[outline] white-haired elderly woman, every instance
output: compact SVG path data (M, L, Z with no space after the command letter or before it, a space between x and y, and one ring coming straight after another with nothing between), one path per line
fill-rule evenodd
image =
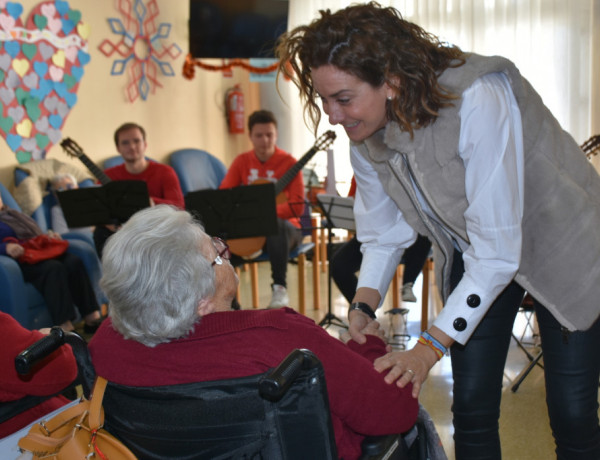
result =
M324 367L328 386L333 424L340 458L350 459L359 457L362 436L404 432L414 424L419 407L409 388L401 389L385 383L382 375L374 370L373 360L387 352L376 323L367 332L368 341L362 345L350 340L345 343L331 336L311 320L288 308L261 310L232 310L231 306L237 292L238 278L229 261L230 253L227 245L218 238L211 238L188 212L164 204L137 212L107 243L103 253L103 275L101 285L110 302L109 316L92 339L89 346L96 372L114 383L131 386L157 386L236 378L263 372L275 366L294 348L308 348L318 356Z

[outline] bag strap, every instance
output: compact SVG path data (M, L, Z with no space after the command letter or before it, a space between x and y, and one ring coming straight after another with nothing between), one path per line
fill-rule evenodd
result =
M75 418L83 419L88 412L88 422L92 431L101 427L103 422L102 402L107 382L103 377L98 376L95 383L91 400L83 400L79 403L57 414L49 420L40 423L42 431L52 432ZM18 445L23 449L30 452L54 452L67 441L73 437L72 432L61 438L54 438L43 435L38 432L30 431L27 435L19 440ZM37 424L32 429L37 428Z
M104 420L104 415L102 407L103 398L107 384L107 380L101 376L97 376L90 403L89 424L91 430L93 431L102 427Z

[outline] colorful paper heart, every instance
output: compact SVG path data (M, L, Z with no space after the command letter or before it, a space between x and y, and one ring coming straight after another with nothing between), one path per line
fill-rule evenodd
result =
M0 133L20 163L44 158L48 149L62 138L61 130L72 108L76 104L78 88L84 73L83 67L91 61L86 42L89 32L89 26L81 21L81 12L70 7L67 1L60 0L52 1L47 0L36 5L29 14L25 26L22 20L23 6L16 2L0 2L0 30L4 31L0 39Z

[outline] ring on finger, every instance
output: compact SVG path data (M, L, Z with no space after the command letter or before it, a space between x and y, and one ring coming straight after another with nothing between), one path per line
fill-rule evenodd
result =
M414 371L411 369L406 369L406 372L410 373L412 376L413 378L415 375L415 371Z

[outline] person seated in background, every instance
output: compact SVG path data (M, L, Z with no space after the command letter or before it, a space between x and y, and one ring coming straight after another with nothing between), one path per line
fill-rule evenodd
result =
M64 389L74 381L77 376L77 366L71 347L60 347L41 362L30 375L20 377L15 368L15 357L22 351L43 337L50 330L31 331L22 327L16 320L6 313L0 312L0 335L3 343L0 353L0 402L16 401L27 396L49 396L47 399L7 420L0 423L0 439L5 437L25 427L39 418L71 402L63 396L52 396ZM0 408L0 417L2 412Z
M351 239L342 244L331 257L331 270L332 278L339 290L349 303L351 303L356 293L358 278L355 274L359 271L362 261L361 245L355 234ZM425 263L431 248L431 243L427 237L419 235L413 245L406 249L402 261L404 266L401 291L402 301L407 302L416 302L416 297L413 291L413 286Z
M248 119L249 137L254 149L238 155L231 165L219 188L224 189L256 183L275 182L296 164L296 159L290 154L277 147L277 120L271 111L260 110L252 113ZM287 291L287 267L290 251L299 245L303 239L299 218L304 210L304 188L302 174L298 173L282 191L285 197L276 207L278 226L278 233L266 237L264 248L268 254L271 266L272 284L272 298L268 306L272 308L290 305ZM234 266L243 263L243 258L233 258Z
M74 306L75 304L84 320L84 332L89 333L95 332L102 320L96 297L83 263L80 258L67 252L55 258L41 261L34 264L20 263L19 259L24 253L25 249L21 244L14 242L4 242L5 238L15 238L20 241L32 238L43 233L41 229L33 219L20 211L8 208L3 202L0 195L0 255L8 256L16 260L22 272L24 281L32 284L40 292L44 299L54 324L69 332L75 329L72 323L76 316ZM56 232L49 232L52 237L61 238Z
M96 372L111 382L134 387L159 386L237 378L262 373L276 366L295 348L306 348L315 353L324 366L334 431L339 456L347 460L358 458L363 436L406 432L415 423L419 402L412 397L410 385L403 389L384 383L383 376L374 369L373 360L387 352L377 321L369 324L366 343L361 345L345 336L345 344L312 321L289 308L257 310L231 310L239 279L229 261L229 248L222 240L210 237L188 212L162 205L137 212L108 242L104 250L102 287L111 305L109 317L90 341L89 348Z
M184 200L179 180L174 170L169 166L158 162L150 161L146 158L145 153L147 148L146 133L143 127L135 123L128 122L120 126L114 133L114 141L118 152L124 160L122 164L106 169L105 174L112 180L136 180L146 182L150 199L150 206L157 204L170 204L183 209L185 207ZM117 229L117 225L99 225L94 232L94 240L99 257L101 257L103 247L106 241Z
M75 189L79 188L77 181L73 175L69 173L58 174L51 180L51 189L56 198L56 204L51 209L51 227L53 231L59 234L70 232L82 233L89 234L93 231L93 227L89 227L69 228L55 192Z
M351 303L356 293L358 278L355 274L359 271L362 261L361 245L355 234L351 239L339 246L331 258L330 267L333 280L346 300ZM402 261L404 265L401 294L403 302L416 302L416 297L413 291L413 286L426 261L431 248L431 241L420 234L413 245L406 249ZM348 197L354 197L356 192L356 181L353 175Z

